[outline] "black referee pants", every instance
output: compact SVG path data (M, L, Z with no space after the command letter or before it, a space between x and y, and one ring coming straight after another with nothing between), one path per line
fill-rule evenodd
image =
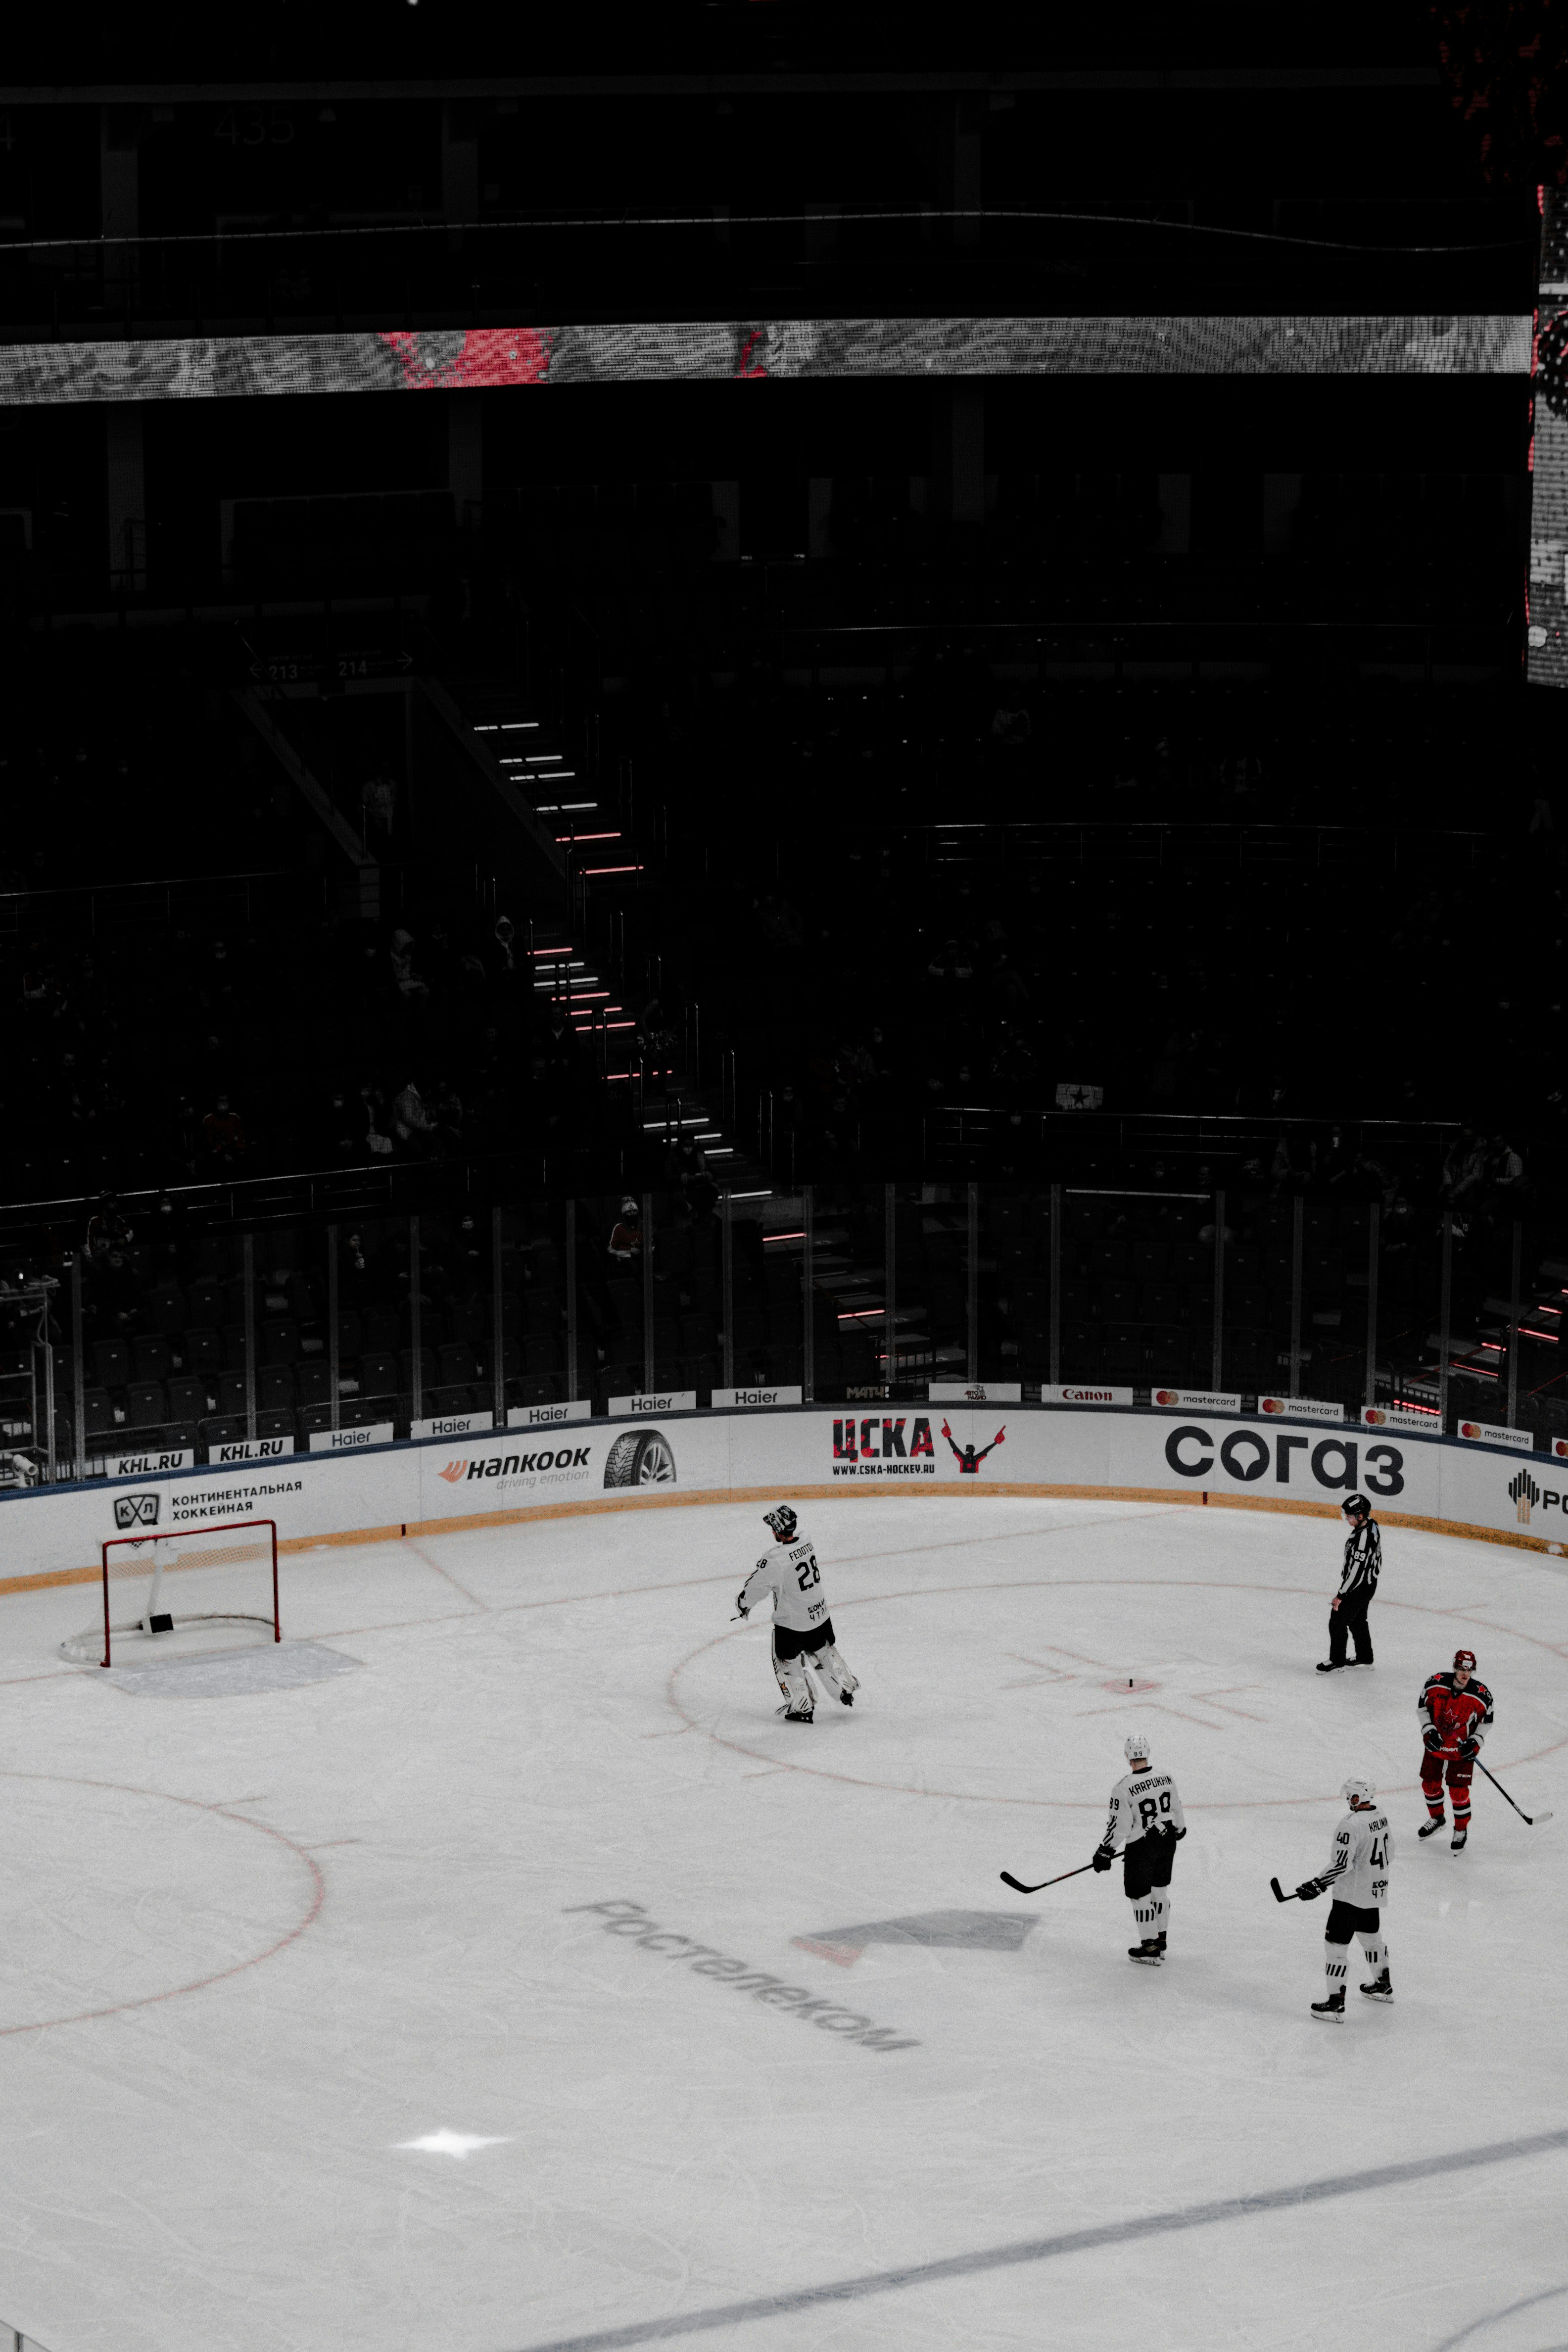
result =
M1345 1664L1348 1640L1354 1635L1355 1664L1371 1665L1374 1662L1373 1647L1367 1620L1373 1594L1364 1590L1355 1590L1339 1601L1337 1607L1331 1610L1329 1623L1330 1663L1337 1667Z

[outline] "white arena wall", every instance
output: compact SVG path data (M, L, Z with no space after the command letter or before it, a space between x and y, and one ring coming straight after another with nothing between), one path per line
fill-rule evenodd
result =
M18 1494L0 1502L0 1592L95 1580L105 1538L134 1529L171 1531L212 1522L273 1518L283 1551L601 1511L717 1502L941 1492L1160 1500L1334 1516L1345 1492L1365 1490L1382 1521L1562 1554L1568 1543L1568 1462L1419 1433L1226 1413L1012 1405L864 1404L580 1422L553 1430L509 1430L347 1454L310 1455ZM674 1475L658 1484L625 1484L636 1439L656 1433ZM972 1472L961 1471L943 1423L959 1444L989 1449Z

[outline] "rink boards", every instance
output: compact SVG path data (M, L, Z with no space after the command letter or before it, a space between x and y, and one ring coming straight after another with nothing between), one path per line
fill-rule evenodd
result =
M934 1493L1157 1499L1333 1516L1346 1493L1364 1490L1383 1521L1559 1553L1567 1540L1568 1462L1413 1432L1190 1412L990 1404L975 1408L923 1403L710 1413L680 1412L479 1433L342 1454L293 1456L17 1495L0 1507L0 1591L96 1578L104 1539L126 1532L178 1532L210 1523L271 1517L285 1550L573 1514L717 1501Z

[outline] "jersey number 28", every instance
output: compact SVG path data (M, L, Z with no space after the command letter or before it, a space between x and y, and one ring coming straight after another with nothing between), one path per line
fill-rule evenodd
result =
M820 1582L820 1572L813 1555L809 1554L806 1559L797 1564L798 1585L800 1591L804 1592Z
M1145 1830L1153 1824L1161 1814L1169 1814L1171 1802L1170 1790L1161 1791L1157 1803L1151 1795L1139 1800L1139 1817Z

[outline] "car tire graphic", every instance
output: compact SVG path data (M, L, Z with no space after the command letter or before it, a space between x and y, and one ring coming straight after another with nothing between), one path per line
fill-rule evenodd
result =
M666 1438L656 1430L625 1431L613 1441L605 1463L604 1484L606 1488L661 1486L677 1481L674 1454Z

